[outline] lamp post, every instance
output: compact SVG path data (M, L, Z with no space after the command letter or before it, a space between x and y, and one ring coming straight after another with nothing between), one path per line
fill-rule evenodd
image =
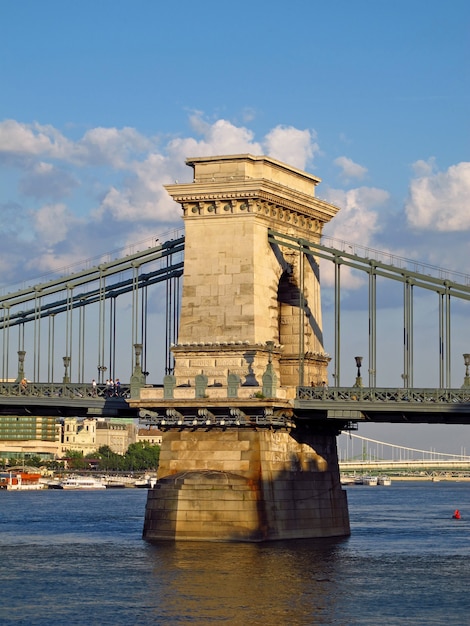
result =
M464 382L462 386L462 388L469 388L470 386L470 376L469 372L470 360L470 354L466 353L467 354L463 354L464 362L466 368L465 373Z
M71 357L69 356L64 356L63 359L64 366L64 370L63 383L65 384L70 383L69 371L68 369L70 365L71 361Z
M147 373L142 372L141 363L140 359L141 359L143 345L135 343L134 346L135 359L134 366L134 370L130 380L130 384L131 398L140 397L140 390L145 384L145 374Z
M361 368L363 356L357 356L353 358L355 358L357 370L357 374L355 382L354 387L361 387L363 386L362 382L361 373Z
M24 370L24 363L25 359L26 351L22 350L18 350L18 372L16 382L20 382L24 379L25 375Z
M99 383L103 383L104 373L105 372L107 371L107 367L102 365L98 365L97 370L98 368L98 381Z

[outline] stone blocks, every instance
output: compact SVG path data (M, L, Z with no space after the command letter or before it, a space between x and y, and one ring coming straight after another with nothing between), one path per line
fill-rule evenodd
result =
M341 536L349 534L349 520L345 493L340 486L335 435L290 434L287 430L272 431L268 430L231 429L226 431L170 431L164 434L157 485L148 492L143 538L151 540L258 541L278 539Z

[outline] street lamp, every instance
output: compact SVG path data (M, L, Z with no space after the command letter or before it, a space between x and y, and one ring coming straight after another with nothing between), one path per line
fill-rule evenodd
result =
M463 354L464 362L466 368L465 373L464 382L462 386L462 388L466 388L470 387L470 376L469 372L470 360L470 354L466 353L467 354Z
M357 370L357 374L355 382L354 387L361 387L363 386L362 382L361 373L361 368L363 356L357 356L353 358L355 358Z
M63 383L65 384L70 383L69 371L69 367L71 362L71 357L69 356L64 356L63 359L64 366L64 370Z
M107 367L102 365L98 365L97 367L98 371L98 381L99 383L103 383L104 373L105 372L107 371Z

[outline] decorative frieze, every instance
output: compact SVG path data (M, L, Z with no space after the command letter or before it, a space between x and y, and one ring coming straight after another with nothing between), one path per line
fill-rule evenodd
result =
M280 205L280 200L269 195L261 193L257 194L253 193L243 195L222 193L214 193L209 196L201 197L183 197L175 199L181 203L185 217L210 216L217 216L231 214L257 214L289 225L293 225L309 230L313 233L320 233L322 225L326 222L323 210L323 201L315 198L316 207L306 207L283 199Z

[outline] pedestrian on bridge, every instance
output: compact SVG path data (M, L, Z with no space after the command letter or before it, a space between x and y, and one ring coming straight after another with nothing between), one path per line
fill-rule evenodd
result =
M106 393L107 397L112 397L114 394L114 381L111 379L110 379L106 381Z

